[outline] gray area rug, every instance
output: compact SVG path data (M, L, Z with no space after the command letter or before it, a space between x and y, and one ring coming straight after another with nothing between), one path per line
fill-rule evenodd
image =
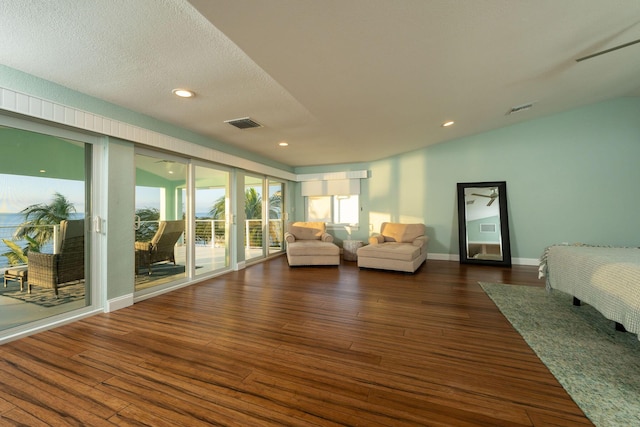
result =
M542 287L479 283L483 289L557 379L590 420L598 427L621 426L640 426L640 342L635 334L614 331L614 322L608 320L592 307L585 304L579 307L572 306L572 297L559 291L548 292Z
M0 296L7 297L39 305L45 307L54 307L71 302L85 299L85 283L82 281L74 284L65 286L58 289L58 295L57 299L53 290L54 289L32 286L31 294L27 293L26 286L24 291L21 291L18 282L9 282L8 287L4 288L0 284Z

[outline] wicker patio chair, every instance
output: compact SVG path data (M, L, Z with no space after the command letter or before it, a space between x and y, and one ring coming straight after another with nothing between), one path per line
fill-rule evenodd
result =
M135 242L136 258L135 257L136 271L138 275L140 268L148 268L148 273L150 276L152 272L151 268L152 264L164 261L170 261L176 264L174 250L176 243L183 233L185 226L184 220L175 220L171 221L159 221L158 230L150 242Z
M60 222L60 249L57 254L52 254L28 252L28 290L30 294L32 285L53 289L57 298L58 288L67 285L73 284L85 278L84 246L85 222L83 218L79 220L65 220Z

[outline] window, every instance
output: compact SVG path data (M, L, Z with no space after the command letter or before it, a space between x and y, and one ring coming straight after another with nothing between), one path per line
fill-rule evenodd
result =
M308 196L306 199L306 221L318 221L336 225L344 225L357 226L359 222L359 195L336 195L332 196Z

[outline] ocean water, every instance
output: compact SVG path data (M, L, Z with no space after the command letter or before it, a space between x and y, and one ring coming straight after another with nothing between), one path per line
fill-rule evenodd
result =
M13 233L15 232L17 225L23 222L23 215L11 213L0 213L0 254L2 254L10 250L8 248L1 239L12 240ZM9 265L7 258L0 255L0 268L1 270ZM24 246L25 242L16 242L22 247Z
M24 216L19 213L0 213L0 271L9 266L9 263L6 257L2 256L1 254L8 252L9 248L5 245L2 239L13 240L13 235L18 227L24 220ZM42 248L42 252L51 252L51 243ZM23 240L21 241L14 241L22 248L26 246L26 241ZM75 213L70 216L73 218L80 218L84 217L84 214Z

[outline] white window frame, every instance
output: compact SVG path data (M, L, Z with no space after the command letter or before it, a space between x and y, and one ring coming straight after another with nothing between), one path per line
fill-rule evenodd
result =
M327 222L327 229L342 229L345 227L349 227L353 230L359 230L359 224L360 204L359 195L355 194L350 195L338 195L316 196L305 196L305 221L318 221ZM339 204L339 199L347 197L346 198L357 197L356 212L351 214L357 215L357 222L338 222L336 216L341 214L336 210L340 209ZM329 217L319 217L314 218L310 216L311 199L329 199Z

